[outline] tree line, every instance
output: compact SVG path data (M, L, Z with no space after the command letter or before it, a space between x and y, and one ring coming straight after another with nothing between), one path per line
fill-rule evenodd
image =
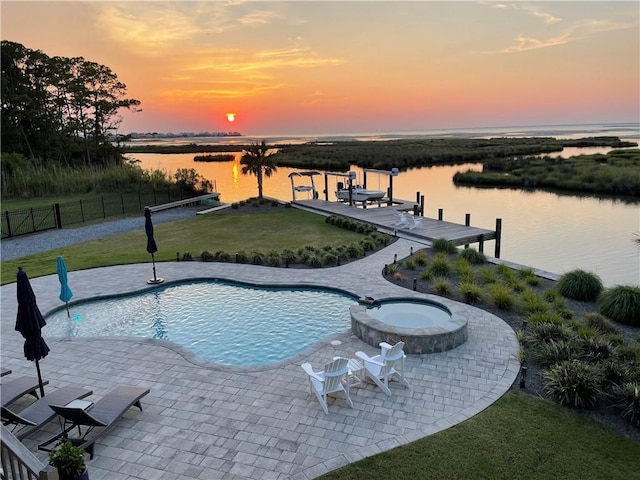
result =
M1 40L1 150L3 154L9 153L22 155L33 163L44 165L56 163L72 167L104 167L122 162L122 158L113 140L118 139L117 130L122 120L118 114L121 109L138 109L140 100L127 98L127 87L109 67L77 57L49 56L39 50L32 50L19 43Z

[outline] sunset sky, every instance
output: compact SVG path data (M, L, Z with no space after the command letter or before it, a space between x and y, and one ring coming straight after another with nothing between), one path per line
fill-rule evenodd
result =
M527 2L337 1L119 2L1 1L2 39L17 42L51 56L81 57L108 66L128 88L128 97L140 100L142 112L124 114L120 132L238 131L247 135L366 133L386 133L444 128L640 121L640 3L616 1ZM235 122L228 122L228 114L235 114Z

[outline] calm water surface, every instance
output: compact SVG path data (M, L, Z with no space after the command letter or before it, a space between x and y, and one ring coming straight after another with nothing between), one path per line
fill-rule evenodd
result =
M452 179L455 172L470 169L481 170L481 163L464 165L427 167L401 172L394 180L394 197L415 201L417 192L425 196L425 216L437 219L438 209L443 209L445 220L463 224L467 213L471 214L471 225L495 230L496 218L502 218L503 237L501 247L501 258L521 264L559 274L578 268L594 272L600 276L607 287L618 284L640 285L640 246L633 241L640 230L640 204L590 197L581 197L546 192L488 188L459 187L454 185ZM233 202L258 195L255 177L241 175L240 154L232 161L221 163L193 162L194 154L134 154L143 168L164 170L171 175L179 168L195 168L203 177L216 182L216 187L224 202ZM264 195L288 201L292 199L291 184L287 174L301 169L279 168L272 177L264 179ZM387 179L368 174L368 188L385 190L388 186ZM597 148L593 149L580 149L580 153L604 153L609 149ZM485 253L493 255L496 242L486 242ZM324 177L318 177L316 187L321 193L324 188ZM329 183L330 200L334 200L335 180ZM351 168L362 181L362 170L355 166ZM565 148L563 156L578 153Z

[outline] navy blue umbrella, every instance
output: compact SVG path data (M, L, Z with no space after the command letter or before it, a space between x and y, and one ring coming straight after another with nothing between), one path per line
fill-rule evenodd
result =
M44 396L43 382L40 370L39 361L44 358L48 354L50 350L41 335L41 328L47 325L36 303L36 298L29 281L27 274L23 271L22 267L18 267L17 280L17 291L18 309L15 328L25 339L24 350L25 357L30 361L35 361L38 377L41 396Z
M152 257L153 269L153 274L154 278L147 281L151 284L162 283L164 280L161 278L157 278L156 276L155 259L154 254L158 251L157 245L154 238L154 233L153 224L151 218L151 212L149 208L145 207L144 213L145 221L145 230L147 238L147 245L146 249L148 253L150 253Z

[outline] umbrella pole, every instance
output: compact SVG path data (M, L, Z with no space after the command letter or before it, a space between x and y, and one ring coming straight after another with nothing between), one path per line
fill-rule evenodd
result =
M155 265L155 258L153 252L152 255L151 253L152 257L153 270L154 282L157 282L156 272Z
M39 386L41 397L41 398L45 396L44 390L43 387L43 383L40 369L39 362L38 360L35 360L36 367L37 371Z
M66 308L68 316L69 321L70 319L70 313L69 304L70 303L66 302Z

